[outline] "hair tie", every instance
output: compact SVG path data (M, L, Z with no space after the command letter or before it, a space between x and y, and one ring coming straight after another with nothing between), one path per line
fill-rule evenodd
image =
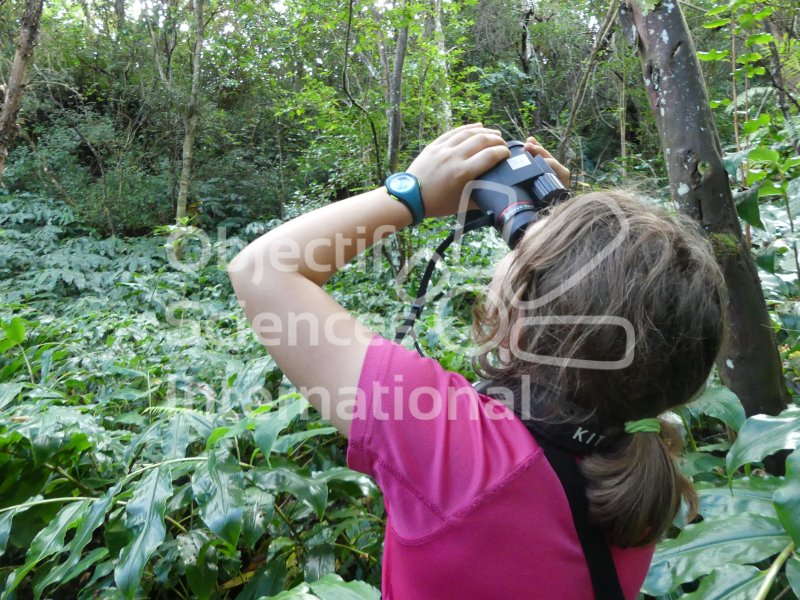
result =
M651 433L661 433L661 425L658 418L646 418L634 421L628 421L624 423L624 428L625 432L630 434L642 432Z

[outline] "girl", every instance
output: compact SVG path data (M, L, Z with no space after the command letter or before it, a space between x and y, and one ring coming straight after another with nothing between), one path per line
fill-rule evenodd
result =
M281 369L306 397L348 439L348 466L374 477L384 494L387 515L382 588L386 600L521 598L581 599L605 593L594 589L565 492L536 438L513 410L474 389L465 378L375 334L332 299L320 286L363 248L412 223L419 215L381 188L300 216L252 242L228 267L234 289L254 329ZM676 445L657 415L689 400L703 385L719 349L723 332L723 291L721 275L703 238L689 219L673 217L619 193L594 193L569 199L529 229L514 250L499 264L483 308L475 313L479 372L497 388L528 392L528 420L544 423L599 423L605 437L602 445L580 460L591 519L605 533L625 598L635 598L648 570L655 541L664 533L685 499L691 512L695 500L690 486L676 468L670 452ZM447 132L423 150L407 171L418 179L425 217L455 214L464 186L510 155L500 133L473 123ZM566 183L570 174L530 137L525 149L544 157Z

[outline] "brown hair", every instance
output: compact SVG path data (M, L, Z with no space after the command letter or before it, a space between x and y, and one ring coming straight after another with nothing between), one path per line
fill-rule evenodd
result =
M621 430L623 422L656 416L691 399L702 388L724 340L726 295L722 275L698 225L687 216L673 215L617 190L579 195L553 208L544 224L530 228L513 252L507 272L498 274L485 301L475 310L474 335L481 346L474 365L479 375L496 382L512 382L527 374L536 387L536 402L545 407L548 421L569 422L595 416ZM610 448L590 454L580 464L586 478L591 518L606 531L612 544L625 547L650 544L663 535L686 499L690 514L696 511L696 496L690 483L678 470L673 457L681 448L682 441L674 428L662 419L662 434L644 432L619 435ZM616 320L573 322L563 316L605 316Z

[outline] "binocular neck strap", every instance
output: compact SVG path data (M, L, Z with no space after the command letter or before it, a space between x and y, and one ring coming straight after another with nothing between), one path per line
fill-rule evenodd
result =
M451 229L449 235L439 244L427 265L419 286L416 297L402 324L396 329L395 342L399 344L410 331L416 350L422 357L424 354L416 338L414 327L415 322L421 314L425 304L427 289L438 262L442 260L445 252L457 237L483 227L493 225L494 213L488 213L472 219Z

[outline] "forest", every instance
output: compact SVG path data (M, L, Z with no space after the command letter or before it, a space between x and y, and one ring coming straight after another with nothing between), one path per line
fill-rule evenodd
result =
M382 185L387 176L407 167L424 146L452 127L476 121L500 130L507 141L534 135L570 172L574 191L624 187L655 204L699 220L709 237L729 290L730 336L701 396L667 415L686 436L679 467L697 488L700 515L690 522L680 516L657 547L640 598L786 600L800 597L800 262L796 220L800 207L800 6L796 0L613 0L609 3L545 0L396 0L377 2L317 0L0 0L0 470L0 599L81 598L379 599L386 510L375 481L346 467L347 440L308 405L257 341L235 297L225 268L245 244L298 215ZM428 259L453 224L449 219L429 219L368 252L331 279L325 290L371 327L389 337L403 320ZM471 232L445 260L416 328L419 345L446 368L476 379L469 356L471 311L507 248L495 231Z

